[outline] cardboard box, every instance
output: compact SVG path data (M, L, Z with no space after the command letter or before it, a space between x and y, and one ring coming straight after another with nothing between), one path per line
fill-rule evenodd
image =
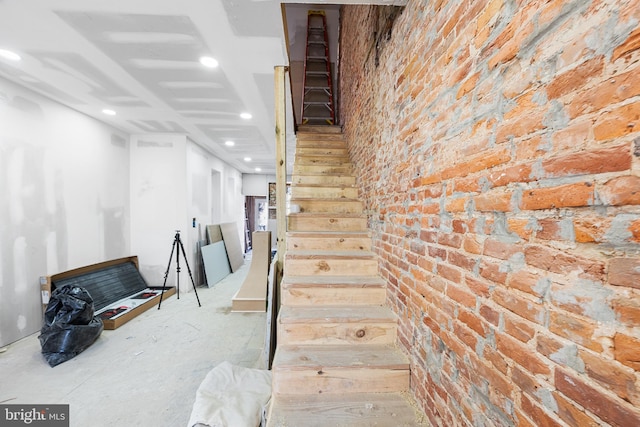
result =
M160 302L163 287L149 287L139 273L137 256L132 256L86 266L40 278L43 312L45 311L53 292L58 285L71 284L83 287L91 294L94 300L94 315L102 318L105 329L109 330L117 328ZM175 294L175 287L166 287L162 296L163 300ZM102 314L111 310L117 310L111 317ZM154 293L146 297L141 297L141 295Z

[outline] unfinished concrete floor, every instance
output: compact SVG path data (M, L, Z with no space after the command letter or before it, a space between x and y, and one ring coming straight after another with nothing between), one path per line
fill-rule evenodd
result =
M242 283L249 269L250 259L241 268L212 287L197 288L202 305L199 309L193 291L186 293L182 292L179 300L174 296L164 300L160 310L155 307L113 331L104 331L94 344L75 358L53 368L49 367L42 355L37 333L10 345L0 355L0 403L70 404L70 425L76 427L113 425L124 426L178 427L187 425L198 387L209 371L223 361L250 368L261 368L266 326L266 313L231 313L231 299Z

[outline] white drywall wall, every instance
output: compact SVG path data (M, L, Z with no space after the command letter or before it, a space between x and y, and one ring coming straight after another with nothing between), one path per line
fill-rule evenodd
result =
M102 261L129 255L129 137L120 131L0 78L0 301L0 347L39 330L42 323L42 312L39 277Z

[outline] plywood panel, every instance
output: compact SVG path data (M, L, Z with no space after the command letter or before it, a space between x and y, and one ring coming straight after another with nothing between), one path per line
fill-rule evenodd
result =
M271 233L266 231L259 231L252 233L252 240L253 244L251 265L246 278L242 285L232 300L232 311L249 311L266 312L267 289L269 266L271 258Z
M207 286L211 287L218 282L231 273L231 270L225 247L224 241L217 241L217 242L202 247L201 250L205 271Z
M220 229L225 245L232 272L236 272L244 263L244 259L236 223L226 223L220 224Z
M206 229L207 231L207 235L208 243L210 244L224 240L223 239L220 225L218 224L214 224L216 225L207 225Z

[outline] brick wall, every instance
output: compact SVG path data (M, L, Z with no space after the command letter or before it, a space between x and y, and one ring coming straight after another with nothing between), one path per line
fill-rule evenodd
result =
M411 356L413 391L434 425L640 426L640 24L638 1L602 1L439 0L410 2L390 27L389 13L376 6L343 6L340 75L342 121L381 263L381 273L388 283L388 302L400 317L400 343Z

